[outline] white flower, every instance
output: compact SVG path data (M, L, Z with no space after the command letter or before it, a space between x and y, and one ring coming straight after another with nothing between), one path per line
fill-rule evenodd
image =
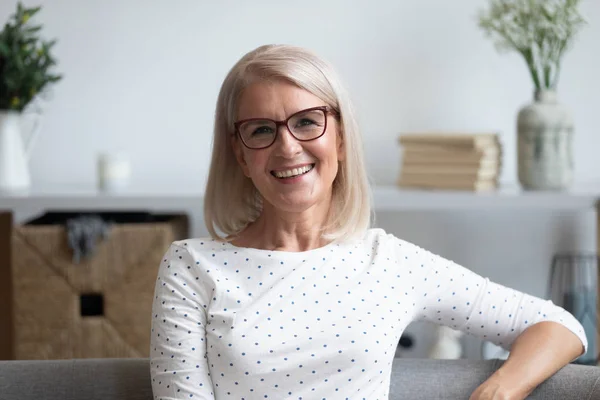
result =
M558 79L561 58L566 50L570 45L577 31L585 22L578 12L577 7L581 0L489 0L490 6L489 11L480 13L479 22L480 26L488 36L495 38L496 48L501 51L511 50L519 52L526 60L537 89L554 87Z

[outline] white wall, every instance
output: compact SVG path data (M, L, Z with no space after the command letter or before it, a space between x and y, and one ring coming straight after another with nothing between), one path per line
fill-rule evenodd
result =
M214 107L219 86L229 68L241 55L259 45L272 42L296 44L312 48L335 65L346 82L356 104L365 139L365 149L370 173L375 182L393 184L398 171L399 152L396 140L399 132L434 129L500 132L507 150L503 182L515 182L515 116L519 107L532 99L532 85L523 61L515 54L500 55L477 27L475 17L482 0L362 1L197 1L44 0L24 2L45 6L38 19L45 24L44 35L60 39L55 51L66 78L55 87L52 101L46 106L45 128L33 155L32 170L34 183L65 184L93 184L96 152L119 149L128 152L134 161L135 182L157 184L174 178L185 184L203 183L207 168ZM600 169L595 168L596 149L600 139L595 116L599 106L600 81L596 71L600 61L600 50L594 39L600 37L600 2L587 0L581 8L590 22L565 60L559 89L560 99L573 109L577 126L575 142L577 180L600 179ZM0 22L6 19L17 1L3 0L0 5Z
M35 186L95 185L95 155L103 150L128 152L133 162L135 186L165 185L169 180L199 192L203 187L208 166L214 105L222 79L236 60L248 51L264 43L288 43L310 47L337 66L353 97L364 134L369 173L376 184L394 184L400 163L397 139L399 132L433 130L498 131L505 146L505 166L501 180L504 184L516 183L515 138L515 117L519 107L532 100L532 86L524 61L514 54L499 55L476 25L477 8L485 4L479 0L304 1L300 2L267 0L239 1L42 0L25 2L45 6L37 21L44 23L44 36L59 38L55 51L65 78L54 88L52 100L46 104L44 129L35 147L31 167ZM552 253L558 250L593 250L595 230L592 214L512 213L476 213L452 214L409 213L378 216L379 225L457 261L504 284L542 296ZM576 181L585 182L600 180L597 156L600 140L598 125L600 82L597 71L600 64L600 1L586 0L581 9L589 23L565 58L559 88L560 100L572 108L576 123ZM12 12L17 1L1 0L0 22ZM475 355L475 343L468 354Z

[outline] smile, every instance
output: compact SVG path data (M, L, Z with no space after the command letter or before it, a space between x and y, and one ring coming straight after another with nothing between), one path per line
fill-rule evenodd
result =
M315 164L311 164L303 167L291 169L292 170L280 171L271 171L271 174L278 178L282 179L285 178L289 178L305 174L309 172L314 168Z

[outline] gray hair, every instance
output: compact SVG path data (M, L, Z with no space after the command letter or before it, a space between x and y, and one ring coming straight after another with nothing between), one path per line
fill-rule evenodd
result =
M237 117L238 101L244 88L256 81L267 80L282 80L287 81L311 93L339 112L345 157L340 163L337 175L333 182L332 201L328 219L321 233L324 239L335 241L357 238L369 228L371 223L371 194L362 151L362 140L349 97L332 66L307 49L286 45L266 45L257 48L243 56L228 73L221 87L216 106L212 156L205 194L204 215L206 227L213 238L224 241L231 240L262 213L262 197L250 179L245 176L235 157L230 138L234 131L233 124ZM218 230L224 234L219 236Z

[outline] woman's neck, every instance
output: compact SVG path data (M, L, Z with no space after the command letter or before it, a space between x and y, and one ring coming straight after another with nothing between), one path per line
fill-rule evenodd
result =
M263 209L262 214L241 233L232 243L237 246L271 250L297 252L311 250L325 246L329 242L322 239L322 229L326 222L328 210L316 206L299 213L292 213L277 211L268 206Z

